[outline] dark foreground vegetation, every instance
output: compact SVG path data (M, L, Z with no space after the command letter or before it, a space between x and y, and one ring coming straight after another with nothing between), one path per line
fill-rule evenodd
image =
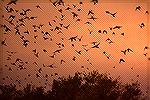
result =
M6 86L1 85L0 88L0 89L2 92L0 95L0 100L145 100L143 99L142 98L142 92L141 92L139 84L136 82L137 83L127 84L123 84L117 79L113 79L107 75L105 74L100 74L96 71L93 71L93 72L81 74L82 73L75 73L75 75L74 76L70 76L67 78L60 78L57 80L53 80L53 82L52 89L46 92L44 92L44 88L43 87L39 87L33 88L33 86L29 84L22 90L17 90L15 86L11 85L4 85Z

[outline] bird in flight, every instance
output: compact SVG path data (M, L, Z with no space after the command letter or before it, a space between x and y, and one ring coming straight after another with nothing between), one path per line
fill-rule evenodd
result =
M133 50L129 48L127 50L129 53L130 51L133 52Z
M47 67L54 68L54 64L50 64L52 65L48 65Z
M98 3L98 0L91 0L91 3L95 4L94 5Z
M92 10L89 10L88 15L91 15L89 14L93 15L94 14Z
M76 40L78 36L77 34L77 36L69 38L69 39L71 42L76 41Z
M110 11L105 11L106 13L111 15L112 17L116 17L115 14L116 16L117 12L113 13L109 12Z
M73 19L76 17L78 17L78 13L77 15L74 11L73 13L72 11Z
M76 59L76 57L74 55L72 60L75 61Z
M64 50L62 49L57 49L59 50L56 50L52 53L56 54L54 53L60 53L60 51Z
M124 62L125 62L125 60L121 58L119 62L119 63Z
M95 19L98 19L96 17L92 16L89 18L87 19L91 19L95 21Z
M68 29L70 25L70 24L66 26L63 27L66 29Z
M93 31L89 29L88 29L90 33L91 35Z
M37 4L36 8L38 8L42 10L39 4L38 6Z
M124 53L124 55L126 55L127 50L122 51L124 50L120 51Z
M1 43L1 45L7 46L6 41L6 39L4 39Z
M150 47L146 46L145 45L144 50L149 49L149 48Z
M144 22L143 24L142 22L139 26L142 28L145 26Z
M103 30L103 33L107 34L107 31L105 30Z
M15 4L16 6L16 2L19 0L10 0L10 1L7 5Z
M61 64L66 62L62 59L61 62Z
M92 23L88 21L84 23L87 24L89 24L87 25L92 24Z
M147 12L146 10L145 14L149 14L148 10Z
M99 43L97 44L90 48L99 48L99 44L101 43Z
M5 6L5 8L7 12L7 13L11 13L14 12L14 9L9 7L8 5L6 8Z
M112 28L114 29L119 29L123 26L116 26L114 27Z
M147 56L147 53L142 54L145 56Z
M77 53L81 55L81 51L74 50L77 52Z
M123 37L125 33L121 33L121 34Z
M141 10L141 6L137 6L135 9L135 10L139 10L140 11Z

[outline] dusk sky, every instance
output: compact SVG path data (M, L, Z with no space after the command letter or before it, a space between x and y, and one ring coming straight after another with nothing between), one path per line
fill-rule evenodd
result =
M131 2L127 1L120 2L117 0L113 2L106 0L101 0L95 4L87 0L83 0L82 4L77 0L64 0L64 3L54 5L51 3L57 0L51 0L51 2L48 0L43 2L40 0L26 1L19 0L14 4L7 4L10 2L7 0L1 1L1 19L1 27L0 40L1 44L0 49L0 84L8 84L12 83L17 85L19 89L24 86L28 83L38 86L44 86L47 88L51 87L52 80L64 76L73 75L76 71L83 72L88 72L93 70L97 70L101 73L105 73L109 74L114 78L120 77L121 82L127 83L128 82L134 82L138 81L141 85L142 91L146 92L148 86L150 86L148 82L150 74L149 70L150 64L150 53L150 47L149 42L150 44L149 23L149 4L147 1L143 1L135 0ZM92 16L97 19L92 20ZM11 12L10 9L14 9Z

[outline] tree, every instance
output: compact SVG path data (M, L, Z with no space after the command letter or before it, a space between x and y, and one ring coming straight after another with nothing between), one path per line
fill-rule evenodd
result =
M70 76L66 78L62 77L57 79L56 81L54 78L53 82L52 89L45 92L43 87L38 87L34 88L32 85L28 84L27 85L23 90L17 90L15 85L0 85L0 89L2 92L0 95L0 100L35 100L33 99L40 100L144 100L144 98L142 96L142 92L140 88L140 84L137 82L130 84L124 84L119 81L119 79L114 79L106 74L99 74L98 71L91 71L93 72L86 73L82 73L76 72L74 76Z

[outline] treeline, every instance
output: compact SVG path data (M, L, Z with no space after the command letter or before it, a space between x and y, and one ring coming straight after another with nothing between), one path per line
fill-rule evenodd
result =
M53 80L53 82L52 89L45 92L43 87L38 87L34 88L31 84L27 84L27 86L22 90L17 90L15 86L13 85L4 85L6 86L0 85L1 94L0 95L0 100L144 100L144 98L142 96L142 92L140 88L140 86L137 82L130 84L123 84L117 79L113 79L107 75L105 74L99 74L98 71L91 71L93 72L85 73L81 73L77 72L74 76L70 76L66 78L60 78L57 80Z

